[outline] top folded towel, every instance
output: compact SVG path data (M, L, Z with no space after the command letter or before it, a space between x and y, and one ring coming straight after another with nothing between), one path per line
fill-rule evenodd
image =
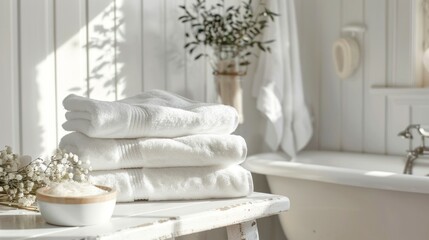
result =
M63 128L68 131L77 131L86 134L87 136L101 138L127 138L150 137L175 137L196 134L230 134L237 128L238 122L238 115L235 109L226 105L206 103L189 100L181 96L164 91L158 90L151 90L132 97L117 101L111 102L95 100L71 94L64 99L63 104L67 111L66 116L67 121L63 124Z

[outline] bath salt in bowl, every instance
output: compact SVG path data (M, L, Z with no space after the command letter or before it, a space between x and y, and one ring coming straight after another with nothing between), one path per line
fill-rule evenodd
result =
M108 187L92 185L88 183L68 182L64 182L62 183L56 183L49 186L38 189L36 193L37 200L42 217L50 224L65 226L83 226L99 224L107 221L111 218L116 202L116 191Z

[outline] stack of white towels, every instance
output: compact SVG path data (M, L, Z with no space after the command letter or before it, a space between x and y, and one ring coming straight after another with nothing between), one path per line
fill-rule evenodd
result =
M239 165L244 161L247 153L246 142L241 136L231 135L238 125L238 114L234 108L225 105L196 102L162 90L152 90L119 101L109 102L95 100L70 94L62 103L67 111L66 116L67 121L63 125L64 129L72 132L61 139L60 148L76 153L82 161L90 160L93 170L89 181L95 184L111 186L118 190L118 201L122 202L138 200L172 200L240 197L253 193L253 181L250 173Z

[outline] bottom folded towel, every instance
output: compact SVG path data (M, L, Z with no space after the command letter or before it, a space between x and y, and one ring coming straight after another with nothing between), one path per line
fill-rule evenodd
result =
M136 200L180 200L241 197L246 196L253 192L253 180L250 172L238 165L234 165L227 168L215 167L189 167L167 168L154 168L128 169L109 171L95 171L91 173L90 182L94 184L114 187L118 192L117 202L128 202Z

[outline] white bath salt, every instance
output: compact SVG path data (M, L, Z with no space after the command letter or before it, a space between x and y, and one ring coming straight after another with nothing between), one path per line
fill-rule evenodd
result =
M50 195L60 196L65 197L77 197L90 196L102 194L108 192L95 186L91 184L87 183L71 182L72 181L69 182L55 183L49 186L44 192Z

